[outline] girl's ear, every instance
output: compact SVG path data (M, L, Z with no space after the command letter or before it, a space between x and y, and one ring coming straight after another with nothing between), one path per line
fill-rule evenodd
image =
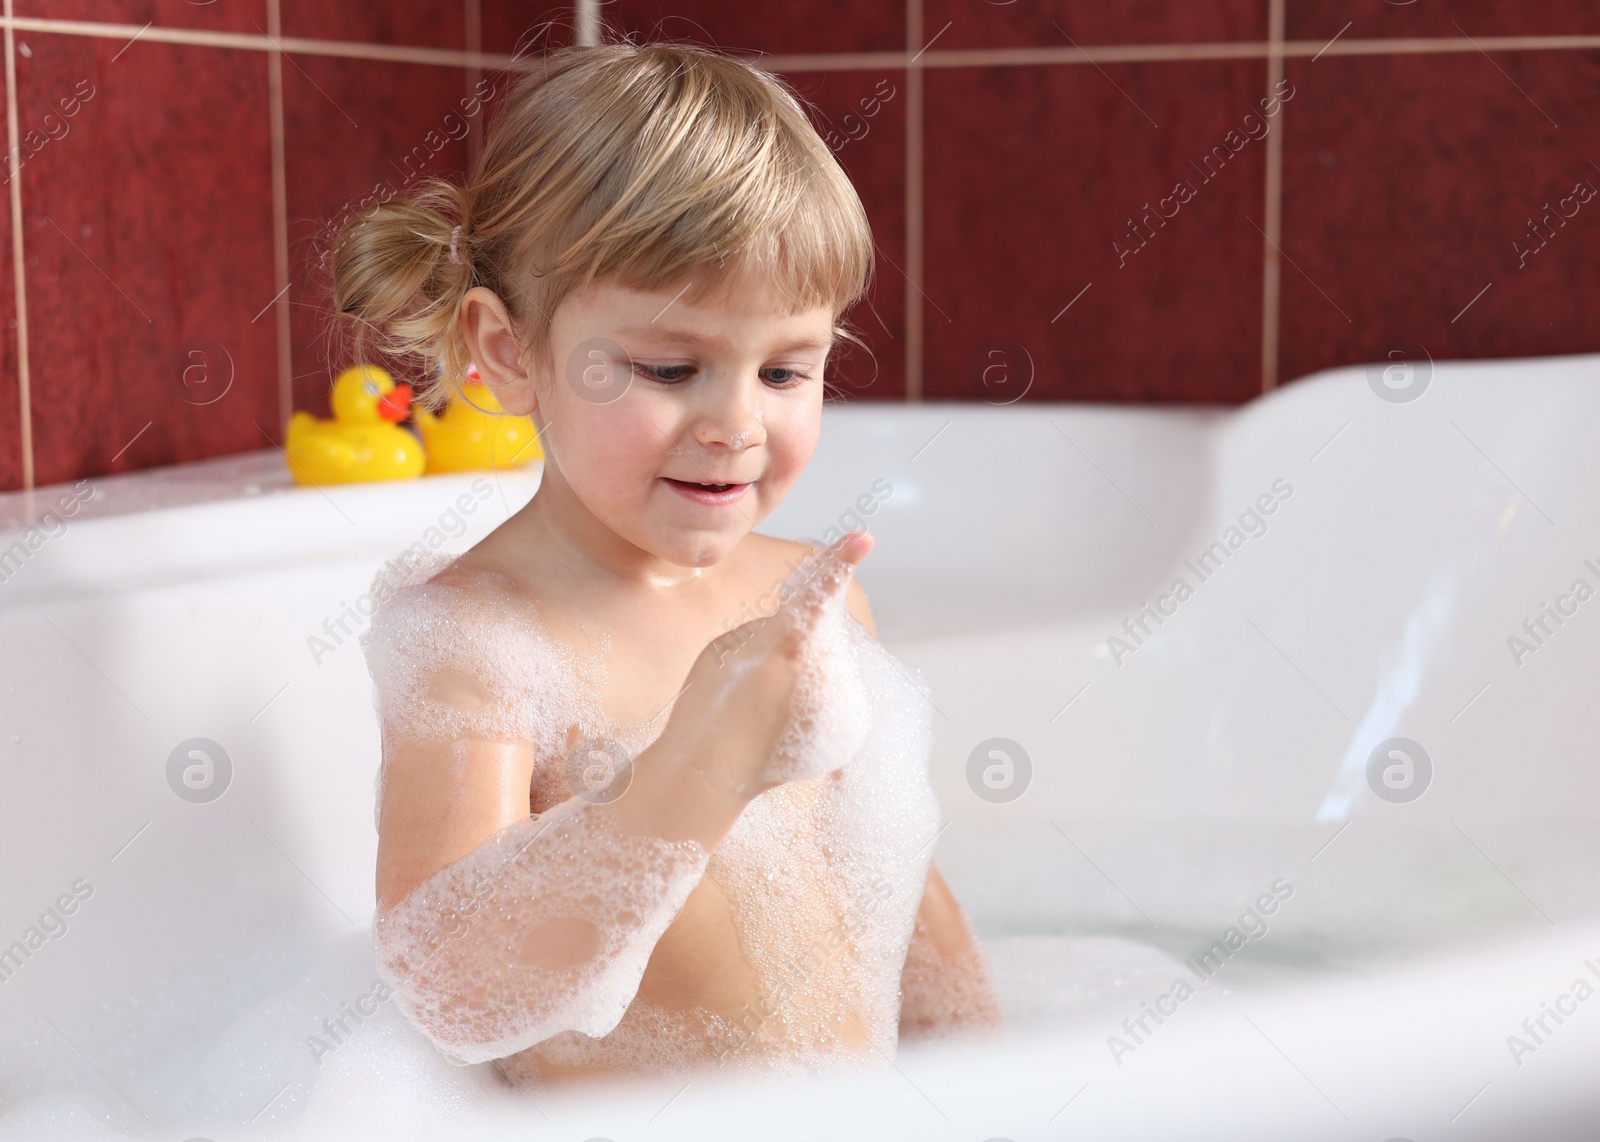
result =
M469 289L463 298L460 311L460 329L481 379L507 413L520 416L532 414L537 405L534 381L525 364L523 347L516 334L512 320L501 299L488 288L479 286Z

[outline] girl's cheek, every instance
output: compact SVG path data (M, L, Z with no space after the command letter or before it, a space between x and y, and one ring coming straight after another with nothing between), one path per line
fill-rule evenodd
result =
M803 437L783 436L768 430L768 462L759 487L761 497L759 502L763 516L776 509L792 490L810 459L816 443Z
M771 454L772 466L778 476L793 481L809 462L820 440L821 426L821 407L819 399L815 404L810 403L776 410L769 409L765 418L768 448Z
M656 407L647 400L635 400L632 392L612 404L597 409L581 426L582 437L577 446L581 461L591 479L624 494L643 480L654 479L665 461L666 442L675 439L678 429L669 410Z

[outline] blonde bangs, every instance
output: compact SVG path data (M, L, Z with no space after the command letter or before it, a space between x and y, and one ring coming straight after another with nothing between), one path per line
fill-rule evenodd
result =
M758 91L760 103L734 85L712 83L694 94L701 97L665 102L658 111L659 119L641 132L639 150L619 155L619 194L572 247L571 255L587 265L582 284L599 276L639 289L659 290L692 280L694 293L707 298L762 285L776 292L790 313L827 306L840 313L865 292L872 266L871 234L858 196L798 107L782 90Z
M549 321L563 299L600 279L649 292L683 287L686 297L740 307L765 304L786 315L827 307L834 314L836 334L859 344L859 338L836 322L867 291L875 263L870 227L857 193L785 82L743 60L688 43L619 43L554 51L511 89L492 121L475 176L455 199L421 201L422 219L407 218L409 234L427 233L438 272L391 275L374 241L362 252L369 279L397 287L387 294L369 287L345 290L344 314L387 331L386 347L425 361L439 376L418 399L435 406L456 389L468 363L457 320L460 297L476 284L495 290L513 314L529 357L550 363ZM457 222L465 273L445 264L443 241ZM416 306L366 304L368 297L396 298L408 294ZM401 217L391 208L390 229L398 233ZM417 257L416 239L400 255Z
M583 98L544 101L525 131L509 131L499 141L517 146L499 165L509 176L485 183L473 210L480 231L519 235L505 252L509 263L526 269L523 283L499 283L534 306L526 329L535 348L544 348L537 312L549 316L564 296L600 279L651 292L687 285L686 297L739 304L769 298L786 314L827 307L837 316L866 293L873 269L873 243L865 211L853 187L783 81L734 59L690 45L608 45L545 85L584 89ZM510 176L517 162L541 184ZM549 143L564 138L558 172ZM483 155L486 168L500 158L492 144ZM552 225L529 225L541 216Z

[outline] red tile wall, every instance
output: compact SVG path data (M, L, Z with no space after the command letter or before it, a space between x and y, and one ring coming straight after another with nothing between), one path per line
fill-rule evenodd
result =
M338 363L338 346L329 344L322 262L340 220L373 194L392 195L420 176L461 173L467 166L467 145L443 128L446 112L460 111L468 90L462 71L382 60L306 58L283 74L291 281L295 406L326 415L329 369ZM294 140L317 140L317 146L295 145ZM468 124L460 115L451 124Z
M1398 339L1421 344L1436 358L1551 354L1600 350L1600 202L1581 203L1578 183L1600 188L1600 151L1589 149L1600 99L1600 9L1590 0L1414 0L816 0L771 6L711 0L615 0L603 6L606 37L690 39L761 57L799 93L860 193L874 228L879 264L869 297L846 317L871 347L839 358L832 378L857 399L1056 400L1236 403L1316 370L1375 359ZM503 88L507 58L573 43L580 21L575 7L517 0L441 0L435 3L296 0L16 0L11 32L20 162L0 222L0 491L250 450L279 441L286 406L325 412L331 366L320 259L339 217L379 187L400 189L427 139L481 77ZM482 115L469 136L424 152L426 172L459 176L481 138ZM20 206L28 365L22 370L10 204ZM1274 49L1281 55L1288 98L1264 116ZM1283 254L1277 288L1262 273L1270 239ZM280 169L271 127L276 103L283 125Z
M1269 35L1268 5L1260 0L1122 0L1116 4L1097 0L1058 0L1055 4L995 3L990 0L926 0L924 24L930 35L948 23L948 30L937 42L940 49L1082 45L1093 46L1132 44L1184 44L1222 41L1259 42Z
M844 320L871 349L849 346L829 362L829 378L853 399L904 399L906 392L906 194L906 84L904 70L886 68L866 71L792 72L783 76L813 113L816 124L860 196L873 228L877 267L866 300L854 307Z
M275 432L275 351L270 320L250 321L274 296L269 130L258 110L266 99L266 76L257 53L151 42L23 33L17 63L18 117L24 147L39 146L21 168L34 472L38 484L259 448L269 443L254 424ZM212 384L183 386L196 347Z
M1264 148L1248 138L1237 153L1226 149L1225 138L1258 99L1260 67L1244 61L1107 64L1104 75L1085 66L939 70L927 76L926 290L932 311L926 322L925 395L934 399L1244 400L1260 391L1261 239L1259 231ZM1225 151L1208 183L1192 165L1220 143ZM1001 388L996 364L1022 377ZM1052 125L1048 145L1040 138L1040 123Z
M1590 352L1599 347L1600 280L1594 272L1600 245L1600 147L1591 146L1600 122L1600 50L1513 54L1492 61L1483 55L1324 57L1314 64L1292 60L1286 71L1301 93L1290 107L1296 124L1285 145L1284 251L1300 269L1284 268L1282 368L1285 376L1382 358L1385 347L1402 340L1420 344L1436 359ZM1372 116L1370 93L1383 92L1384 116ZM1570 196L1579 182L1595 200L1585 205Z

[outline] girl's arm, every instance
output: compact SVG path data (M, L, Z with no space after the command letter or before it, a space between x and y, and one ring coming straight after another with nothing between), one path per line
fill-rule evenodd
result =
M381 809L375 944L380 972L411 1019L442 1051L467 1063L510 1055L570 1029L596 1037L610 1033L631 1003L655 946L703 875L710 850L743 809L741 799L716 794L663 745L636 758L634 782L620 802L605 805L574 796L533 817L527 804L536 751L530 743L470 737L422 742L386 730L384 793ZM652 821L674 831L670 838L656 831Z
M937 869L930 863L924 895L918 910L902 976L901 1035L930 1036L970 1030L994 1030L1003 1027L1003 1018L990 980L966 917ZM847 599L850 612L872 636L877 637L868 599L859 582L852 583Z
M1005 1025L994 990L966 917L937 869L930 864L925 892L917 914L901 982L902 998L900 1030L902 1037L931 1037L963 1032L1000 1030Z

